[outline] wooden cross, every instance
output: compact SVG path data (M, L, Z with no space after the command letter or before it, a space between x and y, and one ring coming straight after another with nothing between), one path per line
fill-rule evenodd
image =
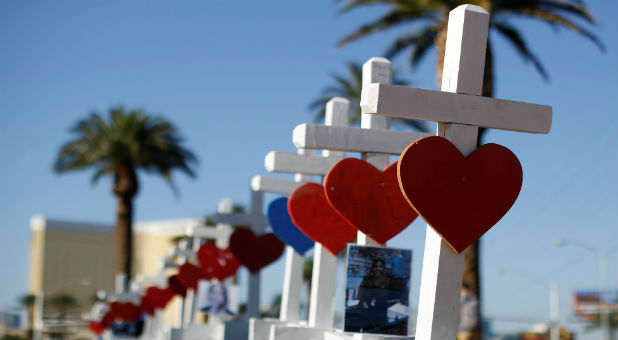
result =
M332 327L334 312L333 296L335 292L333 283L336 276L337 259L316 241L314 248L314 254L308 323L309 327L328 329ZM277 152L269 152L265 158L265 168L270 172L281 172L311 175L318 175L325 176L333 165L345 156L345 152L324 150L321 156L313 154L297 154ZM343 127L348 125L349 100L342 98L333 98L326 105L325 125ZM279 338L279 336L271 332L271 337Z
M478 126L483 127L535 133L548 133L551 125L552 109L547 106L481 97L489 16L480 6L462 5L450 12L442 81L442 91L433 91L383 84L370 84L363 87L361 101L362 112L366 113L403 118L438 121L437 135L448 138L466 157L477 148ZM464 253L456 254L450 248L432 228L428 226L426 236L415 339L420 340L447 340L456 338L459 304Z
M254 318L250 320L249 331L249 340L258 340L267 338L272 324L282 325L289 323L299 322L300 304L299 298L302 285L302 278L304 266L304 257L296 252L292 246L286 246L285 268L279 319L258 319ZM259 175L254 176L251 181L251 186L254 191L276 193L289 196L294 190L303 184L312 180L312 175L296 174L294 181L267 177ZM311 154L303 150L298 150L298 155Z
M390 130L391 124L391 118L386 116L378 116L367 113L361 113L361 127L331 126L308 124L302 124L296 127L293 132L293 141L296 146L308 149L326 149L347 152L356 152L361 153L361 158L382 171L390 162L390 155L399 155L411 141L431 135L426 133ZM363 65L363 85L374 83L388 84L392 83L392 65L388 59L373 57ZM363 245L378 246L378 244L359 231L356 243Z
M299 320L299 311L300 309L299 298L302 282L302 276L304 264L304 257L296 252L292 246L286 246L286 256L284 278L281 302L280 315L280 320L286 322L295 322ZM267 183L270 178L261 176L255 176L252 180L252 190L260 192L271 192L283 194L289 196L295 189L303 184L312 180L312 176L301 174L295 174L295 181L288 181L277 178L280 187L272 187L268 189L260 186ZM299 150L299 154L305 154L305 150Z

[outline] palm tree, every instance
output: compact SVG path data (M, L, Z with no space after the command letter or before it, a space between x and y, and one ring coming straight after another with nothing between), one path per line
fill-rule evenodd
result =
M327 87L322 91L321 95L310 104L309 109L316 114L314 118L317 121L323 121L325 114L325 107L327 102L334 97L342 97L350 100L350 112L349 121L351 125L359 122L361 117L361 111L360 104L362 85L362 65L355 62L346 62L347 75L343 76L339 74L332 74L331 77L334 82L334 85ZM428 131L426 124L422 121L396 118L395 120L419 131ZM406 81L398 77L397 72L394 70L392 83L398 85L409 85Z
M194 178L193 166L196 162L195 155L181 145L183 141L176 128L169 122L159 116L150 116L140 109L126 111L121 106L109 110L109 121L105 121L99 114L93 113L87 118L79 121L70 130L75 138L61 147L54 165L54 170L59 173L87 168L93 168L95 172L91 182L95 183L100 177L110 175L114 178L112 191L117 198L116 245L116 273L125 275L125 286L127 286L132 274L132 235L133 199L139 190L137 170L142 169L147 172L161 175L176 190L172 182L172 170L177 169Z
M548 80L548 74L539 59L531 50L518 29L508 22L509 18L525 17L544 21L556 30L562 28L573 31L587 39L603 50L603 45L595 35L586 28L596 24L594 17L588 12L582 0L430 0L345 0L341 12L346 13L354 9L375 5L380 5L387 8L386 13L375 21L365 24L339 41L337 46L342 46L363 37L407 24L412 29L407 33L398 37L386 48L385 57L392 58L409 48L409 61L412 67L416 66L431 48L437 48L436 79L440 87L443 66L448 14L454 8L465 3L481 6L491 14L489 26L490 32L496 32L506 39L526 62L530 62L544 80ZM466 252L463 280L479 298L481 297L479 273L479 246L478 242L470 246ZM493 96L494 81L493 56L490 37L488 37L482 95L489 97ZM477 144L481 144L486 129L480 129Z

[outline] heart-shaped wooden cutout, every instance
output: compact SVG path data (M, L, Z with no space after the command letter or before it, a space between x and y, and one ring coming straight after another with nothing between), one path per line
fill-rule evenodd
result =
M202 271L204 272L207 278L215 278L222 281L231 276L235 275L240 265L239 261L235 257L230 248L223 250L219 249L214 243L204 243L198 251L196 255Z
M184 287L192 289L195 291L197 288L198 281L202 279L209 279L201 268L194 265L191 263L187 262L180 266L177 276L180 282Z
M232 234L230 238L230 249L241 264L248 268L253 273L257 273L261 269L279 258L283 252L285 245L272 233L265 234L258 237L249 228L239 227Z
M146 293L143 298L143 302L145 301L146 303L156 309L164 309L172 298L174 297L174 293L170 288L162 289L154 286L150 286L146 291Z
M173 275L168 278L168 286L175 294L179 295L184 298L186 295L187 290L185 286L179 280L177 275Z
M293 192L288 200L288 210L293 222L303 233L316 242L320 243L331 253L335 255L356 238L357 230L336 211L328 202L322 185L315 183L306 183L299 187Z
M277 237L289 246L293 247L296 252L302 255L314 246L314 241L309 238L296 226L292 222L288 209L287 197L282 197L272 201L269 205L267 211L267 216L270 226Z
M96 335L100 335L104 330L104 328L102 324L98 322L94 321L90 321L88 324L89 329Z
M418 213L449 245L458 254L478 239L502 218L514 203L520 191L523 177L521 165L516 157L508 148L495 144L484 144L466 158L452 143L443 137L433 136L420 139L409 145L402 154L398 162L398 178L401 189L408 202Z
M332 167L325 179L326 196L331 206L352 225L378 243L383 244L396 235L412 223L418 215L402 195L397 178L397 163L395 162L386 167L382 172L363 160L352 158L347 158L340 161Z
M153 306L146 296L142 296L140 304L140 306L139 306L141 311L151 316L153 316L155 311L155 307Z

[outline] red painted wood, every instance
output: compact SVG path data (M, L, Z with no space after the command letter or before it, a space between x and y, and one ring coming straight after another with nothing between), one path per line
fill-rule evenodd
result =
M170 288L162 289L154 286L150 286L146 291L146 293L143 297L142 302L142 306L147 305L151 306L156 309L161 309L165 308L174 295L174 293Z
M485 144L475 151L466 159L453 144L443 137L433 136L417 140L405 149L398 162L398 176L401 189L409 203L418 213L449 245L455 252L460 253L479 238L502 218L514 203L520 191L523 177L521 165L516 157L508 148L495 144Z
M283 253L285 245L272 233L265 234L258 237L249 228L241 227L234 231L230 238L230 249L239 262L246 267L253 273L257 273L264 267L278 259Z
M88 324L89 329L96 335L100 335L104 330L104 328L102 324L98 322L94 321L90 321Z
M293 222L303 233L313 240L320 243L331 253L335 255L356 238L356 229L339 214L328 202L322 185L315 183L306 183L295 190L290 196L288 200L288 211Z
M201 268L194 265L191 263L187 262L180 266L177 276L179 280L184 287L196 290L197 288L198 281L204 279L210 279L206 275Z
M362 160L353 158L347 158L340 161L330 170L325 179L326 196L330 204L342 217L359 230L377 242L383 244L396 235L412 223L418 215L402 195L397 178L397 163L392 163L381 172L372 165Z
M207 278L215 278L221 281L231 276L235 275L240 266L240 263L233 254L230 248L224 250L220 249L213 243L204 243L197 252L196 256L202 270L205 274Z
M168 278L168 286L175 294L179 295L184 298L186 296L186 292L187 290L185 286L179 280L177 275L173 275Z

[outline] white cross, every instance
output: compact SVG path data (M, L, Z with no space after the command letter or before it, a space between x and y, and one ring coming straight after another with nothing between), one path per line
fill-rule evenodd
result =
M361 152L361 158L382 171L389 163L389 154L398 155L413 141L420 138L430 136L428 133L390 130L391 124L391 118L386 116L378 116L364 112L361 116L361 127L328 126L311 124L302 124L296 127L293 132L293 141L296 146L308 149L324 149L348 152ZM374 83L387 84L392 83L392 65L388 59L373 57L363 65L363 85ZM358 232L357 244L377 246L376 242L366 237L364 233Z
M314 248L314 253L308 325L315 328L328 329L332 327L334 312L332 299L334 295L334 284L336 273L337 258L324 249L320 243L316 242ZM325 176L334 164L345 157L344 152L324 150L321 156L310 154L299 154L271 152L265 157L265 168L270 172L280 172ZM334 126L347 126L348 122L349 100L342 98L333 98L326 105L325 125ZM282 338L276 332L277 326L272 325L270 338Z
M537 133L548 133L551 125L552 107L481 97L489 14L478 6L462 5L451 11L449 18L442 83L442 91L421 90L408 87L380 84L371 84L363 87L361 105L363 113L436 121L438 122L437 135L447 138L466 156L475 150L479 126L491 128ZM457 323L464 255L454 253L435 231L428 226L426 236L415 339L421 340L445 340L456 339Z
M300 303L299 297L302 286L302 278L304 266L304 257L296 252L292 246L286 246L285 268L279 319L251 319L249 329L249 340L259 339L263 339L267 338L272 324L281 325L289 323L295 323L299 321ZM303 184L312 180L312 175L295 174L295 180L293 181L256 175L252 179L251 186L254 191L276 193L289 196L294 190ZM304 155L306 150L298 150L299 155Z

